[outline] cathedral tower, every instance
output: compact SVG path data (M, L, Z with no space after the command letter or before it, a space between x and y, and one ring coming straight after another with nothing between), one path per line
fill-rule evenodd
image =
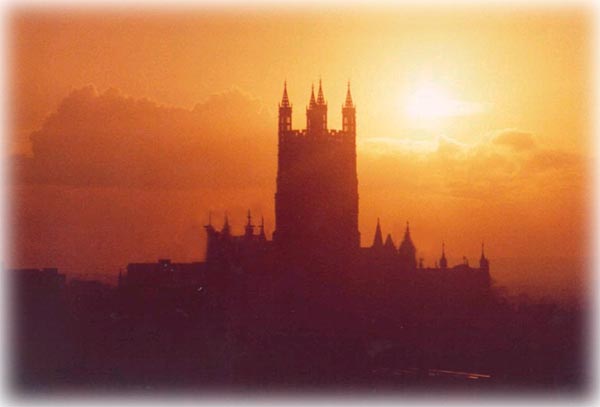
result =
M345 258L358 251L360 242L358 228L358 184L356 167L355 110L348 87L345 103L342 108L343 130L329 130L327 123L327 105L323 90L323 85L320 80L317 97L313 86L307 110L307 130L294 130L291 126L292 109L285 84L283 98L279 106L279 119L277 189L275 196L276 226L273 236L274 241L284 254L291 254L304 258L334 259Z

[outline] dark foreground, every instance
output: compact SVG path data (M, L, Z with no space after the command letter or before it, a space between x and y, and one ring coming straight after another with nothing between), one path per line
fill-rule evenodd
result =
M265 392L358 392L369 394L384 392L465 392L500 393L507 392L584 394L588 391L585 344L585 314L580 307L568 307L550 303L508 302L492 290L484 298L466 299L433 297L427 302L417 301L408 293L398 293L396 305L380 303L372 296L358 304L349 293L331 292L327 302L290 300L267 312L213 303L200 287L129 291L93 282L74 281L62 288L50 291L44 284L22 284L16 287L11 335L11 366L13 389L18 394L125 392L212 392L232 394L238 391Z

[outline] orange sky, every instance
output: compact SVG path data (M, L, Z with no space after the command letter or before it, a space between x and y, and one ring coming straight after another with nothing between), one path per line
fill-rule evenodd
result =
M13 11L10 25L11 55L9 60L12 131L8 150L16 156L13 195L13 263L19 267L56 265L71 273L112 273L129 262L168 257L183 261L202 258L204 248L203 223L209 209L220 215L227 209L240 231L246 207L264 215L272 232L276 153L276 107L286 78L297 129L303 127L311 83L322 77L329 108L329 127L339 128L346 81L350 79L357 108L360 223L363 245L370 244L377 216L398 242L405 221L410 219L419 255L432 266L445 239L451 263L465 255L475 262L481 240L485 239L493 271L502 282L535 281L553 267L535 267L537 257L583 258L587 253L587 205L591 198L591 185L586 176L591 154L589 150L591 22L586 9L523 9L465 8L461 10L367 7L341 9L201 9L111 13L106 10ZM444 117L428 114L417 120L409 112L421 90L429 88L453 107ZM493 267L507 258L522 259L523 266ZM552 276L561 281L564 270L557 269Z

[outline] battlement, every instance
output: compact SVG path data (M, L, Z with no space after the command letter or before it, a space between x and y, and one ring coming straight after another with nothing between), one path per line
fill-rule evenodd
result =
M280 141L285 142L289 140L310 140L328 142L338 142L353 141L354 135L348 132L341 130L337 130L331 129L318 136L312 135L305 129L296 129L292 130L280 131Z

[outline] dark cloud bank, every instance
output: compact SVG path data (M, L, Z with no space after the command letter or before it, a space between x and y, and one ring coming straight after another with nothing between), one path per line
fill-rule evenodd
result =
M162 106L146 99L136 99L122 95L118 90L112 89L99 94L92 85L71 92L60 104L57 110L47 118L41 128L31 135L33 157L20 156L14 157L13 178L17 183L80 186L111 186L133 188L188 188L207 187L212 188L241 187L248 183L265 184L274 180L276 145L276 121L258 102L237 89L214 95L191 110Z
M113 88L99 94L92 85L73 91L31 136L33 156L13 156L13 180L22 185L56 185L82 187L118 187L144 189L213 189L255 187L274 189L277 141L275 112L270 112L257 100L237 89L214 95L191 109L161 106L149 100L129 98ZM512 184L514 190L518 190L528 183L528 178L551 169L580 173L584 172L582 159L574 154L543 148L532 133L516 129L503 129L495 132L480 144L466 148L444 142L436 150L424 156L405 149L388 149L392 154L383 154L378 150L363 148L359 152L359 176L362 186L370 188L419 185L425 184L441 193L464 195L460 191L452 190L453 183L465 181L471 184L484 183L495 186L488 192L495 195L497 186ZM464 197L472 196L466 187ZM361 140L369 140L367 135L360 135Z

